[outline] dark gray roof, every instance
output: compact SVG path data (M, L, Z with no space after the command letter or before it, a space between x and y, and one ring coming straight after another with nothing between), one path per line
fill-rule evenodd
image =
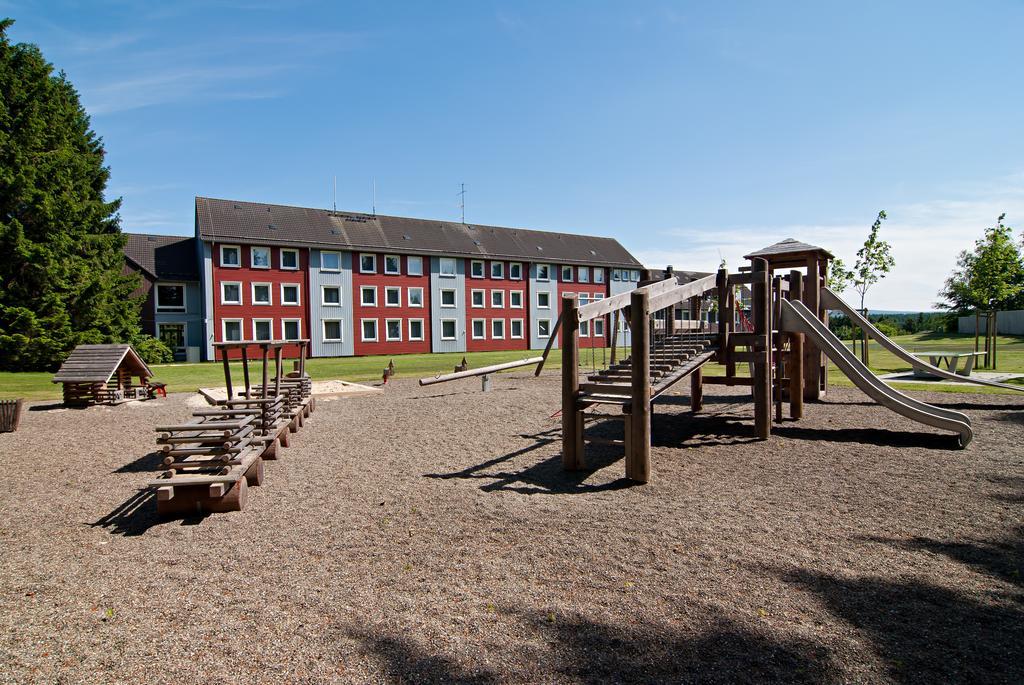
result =
M610 238L412 218L397 217L196 197L197 234L203 241L259 243L336 247L340 249L429 254L446 254L557 262L639 267L639 262L614 239Z
M817 252L825 254L830 258L834 257L831 253L823 248L812 245L790 238L781 241L757 251L744 256L744 260L757 257L767 257L779 255L800 253Z
M124 250L127 257L139 267L158 280L183 280L198 281L198 259L195 238L191 237L126 233L128 239Z
M74 349L53 378L52 383L71 382L104 383L108 382L116 370L124 363L126 367L133 375L140 374L146 377L152 377L152 372L129 344L80 344Z

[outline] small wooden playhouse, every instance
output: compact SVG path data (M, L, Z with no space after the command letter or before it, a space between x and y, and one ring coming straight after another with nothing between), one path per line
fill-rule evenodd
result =
M85 406L91 404L114 404L125 401L150 398L148 382L153 374L147 365L129 344L83 344L76 347L62 365L53 379L53 383L62 383L64 403L71 406ZM133 377L139 379L137 384L132 382Z

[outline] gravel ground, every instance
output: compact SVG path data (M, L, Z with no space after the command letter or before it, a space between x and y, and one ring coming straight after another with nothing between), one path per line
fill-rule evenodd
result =
M157 463L152 425L188 418L188 395L120 407L71 410L37 403L27 412L17 433L0 435L0 680L7 682L729 682L1024 682L1024 603L1022 534L1024 405L1019 397L935 394L920 397L968 412L974 421L976 440L964 451L947 449L953 438L901 419L852 390L835 390L799 423L785 423L769 442L752 442L751 406L739 390L708 388L706 413L690 416L685 396L667 398L656 410L652 483L630 487L614 447L592 447L589 471L565 475L560 468L558 375L521 375L496 376L492 393L480 394L478 378L419 389L412 380L396 380L383 392L323 401L280 461L267 463L265 486L251 490L246 511L171 522L157 520L151 495L139 489ZM614 438L622 432L618 422L591 429Z

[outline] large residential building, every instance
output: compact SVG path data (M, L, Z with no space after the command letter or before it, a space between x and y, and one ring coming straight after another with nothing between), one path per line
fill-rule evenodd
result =
M199 197L196 202L194 251L202 335L202 359L213 359L213 342L229 340L310 338L312 356L328 356L542 349L548 342L560 312L561 294L574 293L585 303L633 289L642 276L642 265L614 239L581 235L215 199ZM582 346L607 346L611 333L601 321L581 329ZM618 343L629 344L627 331Z

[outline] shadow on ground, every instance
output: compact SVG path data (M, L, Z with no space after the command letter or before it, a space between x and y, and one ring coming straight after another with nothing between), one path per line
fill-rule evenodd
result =
M115 507L112 511L95 522L87 524L91 527L107 529L112 534L128 537L143 535L150 529L158 525L175 522L173 519L161 517L156 513L156 504L154 491L147 488L139 490L123 502ZM178 519L181 525L198 525L205 519L206 515L196 515Z
M164 455L161 451L152 451L116 469L113 473L133 473L152 472L156 471L162 466Z

